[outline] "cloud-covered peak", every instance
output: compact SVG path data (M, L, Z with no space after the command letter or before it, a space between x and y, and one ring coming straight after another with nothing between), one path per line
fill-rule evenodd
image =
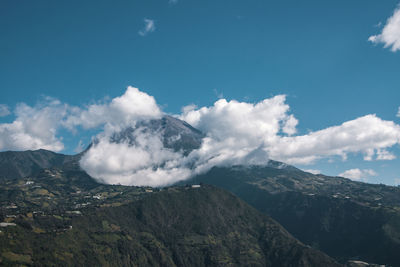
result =
M109 136L101 136L97 142L85 153L80 162L81 166L87 173L101 182L109 184L118 184L142 186L165 186L181 180L187 179L191 175L191 170L182 163L183 158L183 154L172 150L164 146L161 135L154 132L150 132L140 127L135 130L132 134L135 138L135 143L123 142L119 143L110 141Z
M383 160L392 160L397 157L390 149L400 142L400 126L392 121L384 120L372 114L353 119L344 123L304 134L296 134L298 121L290 111L285 95L279 95L254 103L241 102L235 100L219 99L213 105L204 107L189 106L182 108L182 113L169 116L163 113L153 97L133 87L128 87L123 94L110 100L81 107L70 106L50 98L33 107L23 104L17 106L14 113L16 117L13 122L0 124L0 150L22 150L43 148L60 152L64 147L59 131L64 128L77 134L91 128L99 131L92 146L81 159L81 167L100 182L116 184L162 186L168 185L206 171L215 166L250 165L267 165L270 159L277 160L291 164L311 164L321 159L334 160L338 157L345 161L351 155L361 154L366 161ZM356 170L345 174L350 178L355 176ZM82 142L78 147L82 149Z

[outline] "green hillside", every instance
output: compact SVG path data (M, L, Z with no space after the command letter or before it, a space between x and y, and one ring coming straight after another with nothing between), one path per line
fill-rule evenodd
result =
M310 174L294 168L284 169L265 167L242 167L238 166L230 168L214 168L206 174L200 175L192 179L190 183L208 183L227 189L259 210L275 219L292 234L302 242L322 251L343 263L350 259L391 265L400 267L400 257L398 253L400 249L400 188L396 187L355 182L344 178Z
M16 226L3 227L0 236L1 265L65 266L340 266L324 254L300 243L271 218L258 212L234 196L220 189L204 185L201 188L181 187L168 188L159 192L143 193L140 198L129 203L114 207L97 207L81 210L81 214L72 215L64 214L47 218L48 225L53 221L69 222L63 228L40 227L40 216L26 216L18 215L15 221Z

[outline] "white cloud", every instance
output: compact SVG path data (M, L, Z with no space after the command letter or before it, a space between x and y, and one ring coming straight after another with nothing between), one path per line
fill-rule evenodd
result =
M8 116L8 115L12 113L9 110L8 106L4 104L0 104L0 117Z
M0 150L26 150L31 149L33 150L41 148L56 151L61 151L64 147L61 138L56 137L57 131L59 128L61 120L66 114L68 107L69 106L61 104L58 100L47 98L44 103L42 103L34 107L31 107L23 103L18 105L15 110L16 118L12 123L6 123L0 124Z
M282 130L285 133L289 135L292 135L296 133L297 132L296 127L298 123L298 120L292 115L290 115L284 122Z
M376 176L378 175L374 170L370 169L360 169L356 168L354 169L350 169L343 172L338 175L339 176L351 179L351 180L360 181L365 181L369 180L367 178L371 176Z
M76 126L80 126L86 129L96 128L105 125L111 131L115 131L120 130L128 126L132 126L138 120L140 120L160 117L162 113L154 98L136 88L129 86L126 91L122 96L114 98L110 103L96 104L90 105L84 109L78 108L71 109L71 115L65 120L64 125L67 128L73 130Z
M133 133L136 141L134 145L127 143L116 143L110 141L110 136L106 135L99 136L98 143L94 144L82 158L80 162L81 167L91 176L105 183L144 186L165 186L181 180L187 179L192 173L190 169L184 165L185 159L181 153L168 149L164 147L159 134L147 131L143 128L138 128Z
M162 113L155 101L154 98L134 87L128 87L126 91L122 96L114 98L108 103L90 105L85 108L72 107L57 100L47 97L40 103L33 107L23 103L17 105L15 112L16 118L13 122L0 124L0 150L25 150L46 149L54 151L60 151L64 149L61 137L56 136L61 128L66 128L72 131L76 131L77 126L87 129L103 127L107 131L114 132L133 125L138 120L161 117Z
M138 122L161 118L163 114L153 97L133 87L128 87L124 94L111 100L82 107L72 107L49 98L43 103L33 107L23 104L18 105L15 113L16 117L15 122L0 124L0 150L19 150L43 148L56 151L63 150L62 137L58 136L59 129L64 128L74 131L93 129L102 130L95 143L82 159L81 165L91 176L105 183L118 183L130 185L140 185L163 186L208 170L214 166L225 166L241 164L265 165L269 159L277 160L292 164L310 164L320 159L334 160L338 156L345 160L349 154L363 154L365 160L392 160L396 156L388 150L400 142L400 125L393 122L383 120L374 115L368 115L331 127L303 135L296 135L298 121L290 111L285 95L279 95L254 103L249 103L232 100L220 99L208 107L199 107L192 105L182 108L182 114L177 116L205 133L205 137L200 147L187 155L164 147L159 131L144 129L144 124ZM116 143L112 141L112 135L132 126L136 141ZM84 148L80 142L78 149ZM315 173L317 170L307 170Z
M321 171L320 170L312 169L304 169L303 171L311 173L316 175L317 174L321 174Z
M391 121L385 121L373 115L368 115L343 123L342 125L330 127L319 131L312 132L306 135L290 137L277 138L276 143L268 143L265 149L271 158L284 161L290 163L305 164L309 164L323 157L340 156L345 160L349 153L364 153L366 160L372 160L374 155L377 154L377 159L394 159L389 157L385 157L385 149L393 146L399 143L400 139L400 126Z
M155 22L154 20L145 18L144 21L144 28L139 31L138 34L142 36L146 36L149 33L154 32L156 28L155 26Z
M179 117L208 135L203 141L201 148L189 155L196 160L196 167L195 172L200 172L205 171L213 166L218 165L253 164L267 164L269 157L268 152L265 148L278 141L281 133L294 134L297 121L292 115L287 114L290 108L285 102L286 97L282 94L268 99L264 100L254 104L252 103L240 102L233 100L228 102L226 99L220 99L214 103L212 107L204 107L196 109L192 107L183 109L183 114Z
M396 115L398 117L400 117L400 108L399 106L398 111Z
M377 155L376 159L379 160L391 160L396 159L396 156L392 153L384 149L378 149L376 153Z
M171 5L174 5L178 3L178 0L170 0L167 2Z
M208 134L200 148L185 156L179 152L175 152L164 147L161 141L160 133L144 129L140 127L133 132L136 142L133 144L128 142L116 143L111 141L112 132L106 130L97 137L98 141L83 157L81 161L81 167L94 177L105 183L118 183L132 185L141 185L162 186L186 179L194 174L203 172L216 165L249 164L259 164L268 162L268 156L259 148L261 143L267 136L274 137L279 133L285 122L293 120L287 113L289 106L284 103L286 96L277 96L254 104L234 101L218 100L213 107L197 109L193 106L183 108L184 116L189 122L203 130Z
M395 178L394 181L394 185L399 186L400 184L400 178Z
M298 136L286 136L296 132L297 119L289 113L289 107L285 102L285 95L280 95L255 103L249 103L232 100L220 99L211 106L199 108L192 105L183 108L180 118L186 121L193 126L203 131L206 135L200 148L193 151L187 156L169 150L163 147L159 136L155 139L141 133L136 137L145 141L140 144L117 144L109 142L109 135L105 134L101 137L101 142L97 145L97 149L87 154L86 163L81 165L90 174L108 183L121 183L135 185L166 185L178 180L186 179L192 175L204 172L215 166L227 166L241 164L266 164L269 159L279 160L290 163L310 164L321 158L330 158L334 156L341 156L345 160L350 153L363 153L368 160L389 160L395 157L386 149L400 142L400 126L390 121L385 121L373 115L369 115L346 122L340 125ZM125 157L139 159L138 163L132 160L127 164L122 163L127 161ZM372 176L372 172L364 169L361 174ZM352 179L357 179L353 171ZM151 155L160 155L156 159ZM101 153L103 157L98 158Z
M252 155L253 163L260 162L265 162L265 157L293 164L310 164L321 158L336 156L346 159L349 153L363 153L367 161L375 158L379 160L389 160L395 158L386 149L400 142L400 126L391 121L385 121L373 115L368 115L346 122L341 125L331 127L304 135L296 136L284 136L280 133L292 134L296 132L297 119L292 115L287 114L289 106L285 104L285 96L281 95L254 104L232 101L228 102L224 99L220 99L211 107L204 107L196 109L192 107L183 110L181 118L208 134L205 144L210 143L210 149L216 149L217 158L213 156L214 160L219 157L248 159L247 156ZM252 153L257 150L257 157ZM207 154L213 154L210 150Z
M233 138L237 140L239 144L243 141L246 145L252 143L258 146L260 139L274 139L281 129L281 123L288 120L294 121L287 113L290 107L285 103L285 95L279 95L272 98L264 100L255 104L243 102L239 102L234 100L228 102L226 99L220 99L214 103L213 107L204 107L197 109L184 109L184 113L179 117L190 124L209 134L212 138L220 140L228 138Z
M394 51L400 50L400 8L396 8L393 14L387 21L381 33L377 35L374 35L370 36L368 40L373 43L377 44L378 43L383 43L385 48L389 48L390 46L391 51L396 52Z

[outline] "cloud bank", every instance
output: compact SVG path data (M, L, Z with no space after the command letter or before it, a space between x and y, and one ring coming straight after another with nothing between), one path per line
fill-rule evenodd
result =
M384 121L373 114L364 116L344 123L340 125L298 136L292 136L296 131L297 119L288 114L289 106L285 104L285 96L280 95L256 104L242 103L233 101L227 102L223 99L216 102L213 107L193 110L184 109L184 114L180 117L209 135L207 136L212 139L213 147L217 147L221 144L226 153L231 152L230 158L243 154L247 155L244 159L256 164L265 160L261 155L267 155L270 159L278 160L293 164L310 164L321 158L339 156L346 160L349 153L363 153L365 160L388 160L396 158L386 149L400 142L400 126L391 121ZM250 159L248 156L253 155L256 150L258 155Z
M99 138L100 142L93 147L83 158L81 162L83 168L91 175L107 183L117 183L139 185L161 186L170 184L180 180L184 180L193 175L204 172L215 166L226 166L242 164L247 165L262 165L267 163L269 159L278 160L294 164L310 164L320 159L340 156L344 160L351 154L363 153L365 160L390 160L396 157L387 150L400 142L400 126L393 122L380 119L374 114L361 117L342 124L306 134L295 136L298 120L291 114L284 95L280 95L255 103L249 103L232 100L220 99L211 106L207 107L186 106L182 110L182 114L175 115L205 133L201 146L187 155L164 147L161 140L161 133L150 133L139 127L134 131L135 139L139 141L133 145L128 142L117 143L112 142L109 135L104 134ZM354 174L352 178L357 179Z
M369 41L376 44L380 43L384 44L385 49L386 48L390 48L392 52L397 52L395 51L400 50L400 7L396 8L393 14L387 21L381 33L377 35L373 35L369 37Z
M301 135L297 134L298 121L290 111L285 95L279 95L254 103L250 103L233 100L220 99L210 106L206 107L187 106L182 109L182 113L174 116L187 122L204 133L200 147L188 153L165 146L163 129L151 127L150 121L160 119L164 114L153 97L133 87L128 87L124 94L111 100L80 107L69 106L51 98L34 107L23 104L18 105L15 112L16 118L14 122L0 124L0 150L22 150L43 148L56 151L63 150L62 137L57 136L61 128L76 133L90 129L100 129L101 133L96 136L92 146L81 159L81 167L90 175L103 183L133 185L165 186L206 171L214 166L247 165L260 165L267 164L269 159L277 160L292 164L311 164L321 159L334 159L338 157L345 161L351 154L362 154L365 160L391 160L396 157L389 149L400 143L400 126L392 121L385 121L373 114L357 118L338 125ZM354 179L359 179L369 173L364 170L350 170L342 175ZM128 138L122 134L117 141L115 133L123 133L125 129L130 129ZM176 141L182 138L178 132L167 138Z

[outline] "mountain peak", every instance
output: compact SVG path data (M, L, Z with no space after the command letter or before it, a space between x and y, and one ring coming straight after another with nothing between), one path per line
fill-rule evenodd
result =
M160 134L162 143L163 143L164 147L172 149L175 151L182 151L185 155L189 154L193 150L199 148L205 135L202 132L183 121L168 115L164 115L161 119L155 119L139 122L133 127L129 127L117 133L114 133L111 137L111 141L116 143L127 142L131 144L136 144L134 132L139 129L146 133L155 134Z

